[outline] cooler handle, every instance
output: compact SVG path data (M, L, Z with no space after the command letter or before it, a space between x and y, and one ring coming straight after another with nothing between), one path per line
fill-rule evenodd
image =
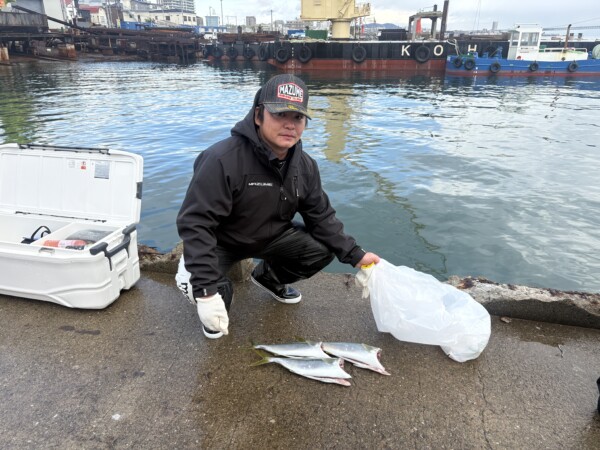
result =
M109 261L109 267L112 272L112 262L111 258L125 248L129 257L129 246L131 239L131 233L136 230L137 224L131 224L123 229L122 233L125 236L122 242L111 250L107 250L108 243L102 242L90 248L89 250L92 255L95 255L101 252L103 252Z

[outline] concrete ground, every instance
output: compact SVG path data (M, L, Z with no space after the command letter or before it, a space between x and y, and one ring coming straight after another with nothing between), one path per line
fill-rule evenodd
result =
M296 285L303 292L303 301L295 306L276 303L250 283L237 285L229 336L213 342L203 338L194 306L188 304L174 286L172 274L145 273L134 289L123 294L112 306L100 311L73 310L49 303L0 296L0 449L113 449L129 448L170 449L178 448L235 449L269 448L302 449L328 448L351 449L376 448L457 449L600 449L600 417L596 411L598 396L596 380L600 375L600 330L514 319L508 323L492 316L492 335L487 348L477 360L461 364L451 360L437 347L401 342L376 330L368 302L362 299L350 276L322 274ZM362 342L382 348L382 363L392 375L388 377L348 365L352 387L343 387L301 378L276 365L250 366L260 358L249 349L250 342L273 343L290 342L297 336L312 340Z

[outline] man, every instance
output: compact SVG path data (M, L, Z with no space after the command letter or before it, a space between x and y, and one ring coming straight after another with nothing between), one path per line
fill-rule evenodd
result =
M304 82L296 76L283 74L274 76L256 93L252 107L244 119L234 126L229 137L211 146L199 155L194 165L194 174L177 218L178 232L183 241L184 252L176 278L178 286L192 303L196 303L205 336L214 339L228 333L228 312L233 296L232 284L225 276L234 262L251 257L262 259L252 272L252 282L280 302L290 304L300 302L301 294L289 284L312 276L329 264L336 255L341 262L357 267L379 262L379 257L360 248L352 237L344 234L343 227L323 190L316 162L303 151L300 139L310 117L307 109L309 94ZM303 224L291 222L297 212L302 216Z

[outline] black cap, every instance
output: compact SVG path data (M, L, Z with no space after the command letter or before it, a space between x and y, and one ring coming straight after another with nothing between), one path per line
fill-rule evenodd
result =
M267 81L261 90L258 105L263 104L270 113L274 114L282 112L297 112L302 114L310 119L307 108L309 99L308 90L304 82L299 78L290 74L281 74L273 77Z

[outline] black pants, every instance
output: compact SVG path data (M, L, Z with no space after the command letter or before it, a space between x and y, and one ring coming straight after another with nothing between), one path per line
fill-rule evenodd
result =
M303 225L294 223L292 227L255 254L243 254L218 246L216 250L219 261L219 267L224 281L227 273L234 263L251 257L264 260L255 268L255 275L260 276L272 283L279 284L287 284L309 278L327 266L334 258L333 253L324 245L315 239L308 233Z

